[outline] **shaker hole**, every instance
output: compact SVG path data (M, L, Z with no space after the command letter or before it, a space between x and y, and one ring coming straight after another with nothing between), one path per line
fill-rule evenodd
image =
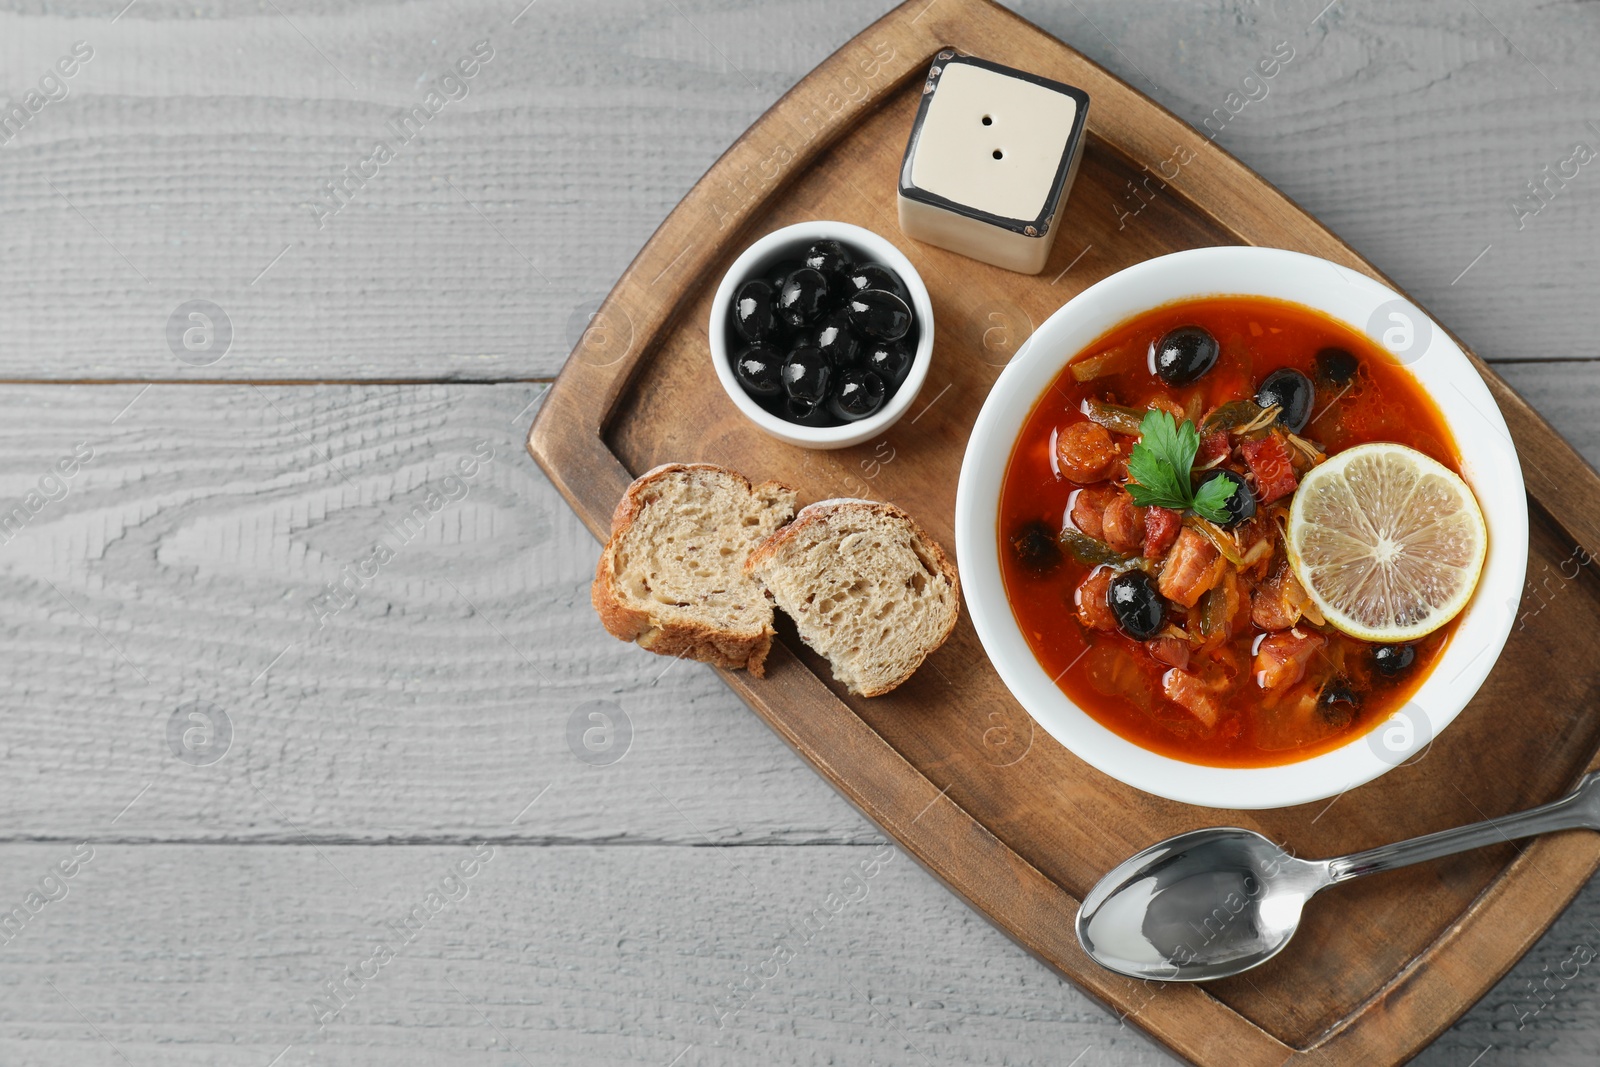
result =
M999 160L1003 158L1003 152L999 149L995 149L992 154L994 159Z
M993 124L992 116L986 114L981 118L982 125L989 126Z

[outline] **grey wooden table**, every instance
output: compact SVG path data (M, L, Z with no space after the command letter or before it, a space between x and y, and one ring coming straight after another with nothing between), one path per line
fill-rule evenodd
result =
M1131 1067L1172 1060L1032 961L900 856L781 966L773 954L880 839L702 668L654 658L606 638L586 603L595 545L520 449L530 417L589 313L654 227L726 145L790 85L887 6L884 0L415 0L405 3L6 2L0 12L0 92L23 106L0 124L0 628L5 690L0 766L0 1062L10 1064L1044 1064ZM1588 5L1501 0L1210 2L1026 0L1019 10L1198 125L1279 40L1297 57L1218 139L1317 215L1459 331L1593 460L1600 459L1600 345L1594 333L1600 162L1551 182L1578 143L1600 148L1600 17ZM1506 980L1420 1058L1431 1067L1594 1064L1600 1039L1600 889L1590 888ZM595 706L611 709L612 729L580 743ZM402 125L432 91L437 115Z

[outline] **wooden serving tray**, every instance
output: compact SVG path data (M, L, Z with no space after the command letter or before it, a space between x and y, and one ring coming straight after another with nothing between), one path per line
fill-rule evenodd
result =
M1059 41L986 0L914 0L867 28L781 99L704 176L630 265L567 363L530 431L529 450L592 531L603 537L614 504L634 475L664 461L710 461L797 486L806 501L845 494L893 500L910 509L945 546L952 546L953 499L964 444L990 385L1032 327L1089 284L1152 256L1205 245L1252 244L1307 251L1388 281L1296 205L1190 127ZM1303 856L1331 856L1552 800L1596 761L1600 721L1592 712L1600 670L1588 643L1600 629L1600 587L1583 550L1600 551L1600 477L1494 373L1480 363L1523 457L1532 514L1530 586L1514 635L1480 695L1422 757L1334 801L1262 813L1199 809L1146 795L1097 773L1034 727L994 674L967 620L906 686L875 701L847 696L789 630L772 652L765 680L729 671L724 680L816 770L962 898L1049 965L1193 1063L1222 1067L1399 1063L1455 1021L1540 936L1600 863L1600 835L1576 831L1439 861L1341 887L1318 898L1292 948L1259 971L1202 986L1136 982L1102 970L1083 955L1072 928L1080 898L1102 873L1134 851L1176 832L1227 822L1257 829ZM854 222L887 236L913 260L933 295L937 339L930 376L910 413L877 441L840 452L810 452L775 442L742 418L718 387L708 360L707 317L715 284L734 256L760 233L815 217ZM1035 278L1009 273L904 238L896 223L896 175L926 69L945 45L1082 87L1092 96L1085 153L1048 268Z

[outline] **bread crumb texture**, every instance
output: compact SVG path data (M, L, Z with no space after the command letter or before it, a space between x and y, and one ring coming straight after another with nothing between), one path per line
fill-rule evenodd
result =
M953 629L959 613L959 579L945 553L908 514L893 505L840 499L811 505L752 554L746 569L762 580L782 610L794 619L801 639L830 661L835 677L860 696L882 695L904 682Z
M631 485L614 513L611 536L602 550L592 590L593 603L609 633L660 654L690 658L729 668L745 667L760 675L773 635L773 606L762 585L742 567L753 549L794 517L795 492L775 481L754 485L737 473L716 466L671 464L651 470Z

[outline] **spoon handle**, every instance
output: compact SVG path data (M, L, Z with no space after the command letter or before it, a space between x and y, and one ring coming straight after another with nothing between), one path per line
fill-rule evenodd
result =
M1600 830L1600 770L1586 775L1570 794L1553 802L1520 812L1395 843L1385 845L1328 861L1329 884L1336 883L1510 840L1561 830L1583 828Z

